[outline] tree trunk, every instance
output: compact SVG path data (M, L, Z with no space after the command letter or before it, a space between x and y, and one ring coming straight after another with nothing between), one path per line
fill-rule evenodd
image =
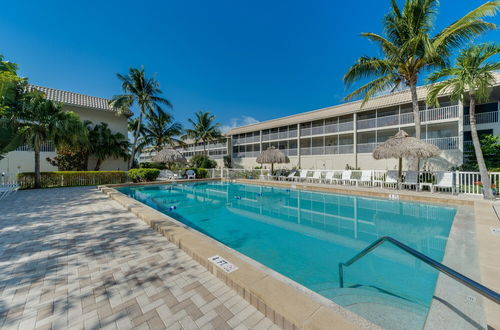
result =
M422 138L421 137L421 131L420 114L418 102L417 88L416 86L417 78L415 78L415 80L410 82L409 86L410 86L411 95L412 103L412 108L414 117L415 131L415 137L418 139ZM415 169L419 171L420 164L419 163L420 159L417 159L414 165Z
M95 166L94 171L99 171L101 163L102 163L102 160L99 158L98 158Z
M38 141L36 141L34 146L35 160L35 188L40 188L41 186L41 182L40 163L40 142Z
M484 199L494 199L491 188L491 183L485 163L479 139L477 132L476 120L475 115L475 108L476 102L474 94L470 94L470 123L472 140L481 178L481 182L484 190Z
M139 136L140 131L142 122L143 111L143 107L141 104L140 109L140 111L138 123L136 130L134 134L134 138L131 151L131 156L129 164L128 169L131 169L133 165L135 157L137 141Z
M206 149L206 141L203 140L203 143L204 153L207 157L208 155L208 153Z

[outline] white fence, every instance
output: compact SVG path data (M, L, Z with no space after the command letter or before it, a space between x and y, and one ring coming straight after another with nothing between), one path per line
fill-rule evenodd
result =
M482 187L480 184L480 174L477 172L471 172L453 171L453 183L455 187L455 191L461 194L474 195L482 195ZM211 169L209 172L209 178L242 179L274 179L270 175L270 169L254 169L250 170L242 169ZM325 177L327 172L333 172L333 179L341 179L343 170L308 170L306 181L310 180L315 172L321 172L320 178L319 182L324 182ZM387 174L387 170L371 170L371 182L366 183L367 186L375 186L376 182L385 181ZM418 175L418 183L436 183L436 172L427 172L421 171ZM498 187L500 186L500 172L491 172L489 174L492 185L496 195L500 195ZM351 179L355 180L361 178L363 170L352 170L352 174ZM283 177L289 174L292 170L275 170L275 176L281 174ZM297 169L297 177L299 171Z

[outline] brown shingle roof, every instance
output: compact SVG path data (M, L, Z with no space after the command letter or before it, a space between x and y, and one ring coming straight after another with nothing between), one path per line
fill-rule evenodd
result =
M35 85L29 85L28 89L35 89L40 91L44 93L48 99L53 101L60 102L65 104L105 111L117 112L115 111L117 110L109 106L108 99L82 94L66 91ZM123 114L130 117L133 112L127 112Z

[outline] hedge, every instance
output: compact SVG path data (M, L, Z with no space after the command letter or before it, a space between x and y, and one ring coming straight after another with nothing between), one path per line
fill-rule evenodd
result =
M128 175L130 179L134 182L141 182L154 181L158 177L160 173L160 169L146 168L142 168L138 169L132 169L128 171Z
M80 186L107 184L123 183L127 182L127 172L123 171L55 171L51 172L41 172L41 188L57 187ZM17 175L18 183L20 185L20 189L27 189L34 188L34 172L22 172Z
M167 169L167 168L165 163L155 162L143 162L139 164L140 169L141 168L149 168L158 169L162 170Z

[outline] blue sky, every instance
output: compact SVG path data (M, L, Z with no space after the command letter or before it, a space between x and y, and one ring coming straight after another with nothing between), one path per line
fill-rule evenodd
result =
M367 0L351 1L329 0L301 1L221 0L159 1L99 0L76 1L58 0L35 1L4 0L2 6L0 54L20 65L22 75L29 77L31 83L108 98L121 92L116 72L125 73L129 67L144 65L149 74L156 73L166 97L174 104L173 114L182 124L198 110L213 112L225 126L232 126L284 116L340 103L347 92L341 78L350 65L361 55L379 55L373 45L359 36L360 31L381 33L381 21L389 6L389 0ZM443 27L485 1L479 0L442 0L436 26ZM489 32L482 40L499 41L498 32Z

